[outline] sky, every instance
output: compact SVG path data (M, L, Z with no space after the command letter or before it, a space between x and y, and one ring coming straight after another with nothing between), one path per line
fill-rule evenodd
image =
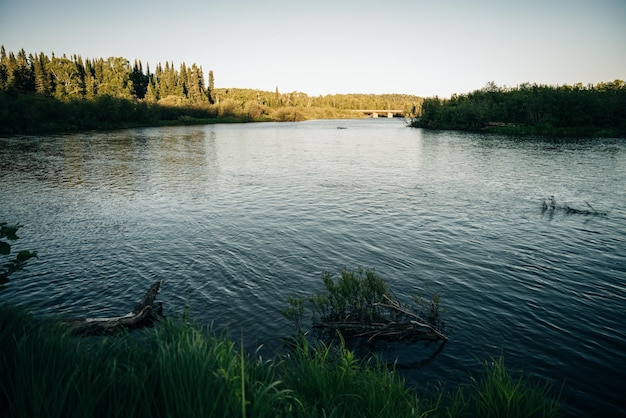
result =
M311 96L354 93L371 94L401 93L427 97L448 97L454 93L466 93L482 88L489 82L510 88L525 83L556 85L626 80L626 0L263 0L150 0L0 0L0 42L8 52L16 53L22 48L29 54L79 55L85 58L125 57L132 63L138 59L153 70L158 62L202 66L206 77L212 69L216 88L247 88L285 93L299 91Z

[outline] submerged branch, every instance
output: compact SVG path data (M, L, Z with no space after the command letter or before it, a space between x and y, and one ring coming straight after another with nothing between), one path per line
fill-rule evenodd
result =
M428 329L433 333L446 342L448 338L442 333L438 330L432 325L428 323L419 316L413 313L406 310L395 304L394 305L390 305L378 303L376 306L386 307L387 308L398 311L408 316L415 318L416 320L409 321L410 324L414 324Z
M602 212L597 211L589 202L584 202L591 210L573 208L567 205L562 205L557 203L553 195L550 198L542 202L542 213L553 213L559 211L563 212L567 214L572 215L599 216L607 216L607 214Z

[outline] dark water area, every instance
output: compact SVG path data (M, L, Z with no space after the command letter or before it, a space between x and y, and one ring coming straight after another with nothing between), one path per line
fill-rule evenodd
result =
M392 346L385 355L394 358L409 382L423 385L440 381L453 385L482 370L481 362L502 354L509 370L523 370L562 388L569 416L626 416L623 398L626 374L626 141L622 139L567 139L520 138L411 129L398 120L374 119L158 128L54 136L0 138L0 221L23 223L15 249L37 249L40 257L12 279L0 299L29 307L36 315L111 316L126 314L155 280L164 279L160 296L166 314L176 318L188 305L190 316L202 324L213 323L243 337L250 351L261 345L270 353L281 349L280 338L292 334L292 325L280 315L288 295L303 296L322 290L321 271L339 274L342 268L373 267L402 300L419 291L438 291L453 333L442 351L428 365L414 366L431 353L432 347ZM559 204L586 210L588 203L607 216L541 210L543 200L553 196Z

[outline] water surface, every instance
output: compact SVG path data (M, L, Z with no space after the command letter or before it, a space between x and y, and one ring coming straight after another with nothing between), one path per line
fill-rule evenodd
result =
M573 405L570 415L626 414L619 389L626 379L626 144L623 139L559 140L429 131L407 128L400 120L372 119L139 129L57 136L0 138L0 220L23 223L17 248L37 249L41 258L29 264L28 272L16 274L0 299L28 306L40 315L93 316L121 315L129 311L155 279L165 280L159 297L168 315L177 317L187 305L193 319L243 333L250 350L263 343L267 351L280 350L279 338L290 335L292 325L280 315L288 295L303 296L322 289L321 271L340 272L342 268L374 267L402 299L427 289L439 291L453 332L443 351L426 367L410 367L425 356L424 347L393 347L408 381L419 383L443 381L453 384L481 370L480 362L503 353L507 365L564 386L564 398ZM563 212L542 212L541 202L550 196L574 208L588 209L587 202L607 216L569 215Z

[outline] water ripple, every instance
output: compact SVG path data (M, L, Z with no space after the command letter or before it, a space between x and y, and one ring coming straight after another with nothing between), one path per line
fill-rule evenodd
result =
M28 272L17 273L0 298L31 307L40 315L102 316L126 314L155 279L165 280L160 297L168 316L181 315L186 308L194 319L245 334L249 350L264 343L270 351L280 347L279 338L288 335L291 326L280 314L288 295L303 296L323 289L319 275L326 270L337 275L342 267L374 267L402 299L416 292L439 291L453 331L450 341L434 362L416 371L410 358L424 354L414 346L391 351L405 354L405 374L410 381L456 381L468 371L479 372L480 360L503 353L507 363L554 382L559 387L565 381L564 396L575 405L570 415L626 415L615 389L626 377L623 368L614 367L626 361L626 328L622 319L626 297L626 186L626 146L620 140L596 139L572 143L455 133L436 133L406 128L394 121L342 121L350 129L337 131L334 122L319 121L296 124L257 124L144 129L38 138L0 139L1 220L25 224L17 247L38 249L41 258L30 264ZM587 201L608 216L580 216L541 212L541 200L553 195L562 204L584 208Z

